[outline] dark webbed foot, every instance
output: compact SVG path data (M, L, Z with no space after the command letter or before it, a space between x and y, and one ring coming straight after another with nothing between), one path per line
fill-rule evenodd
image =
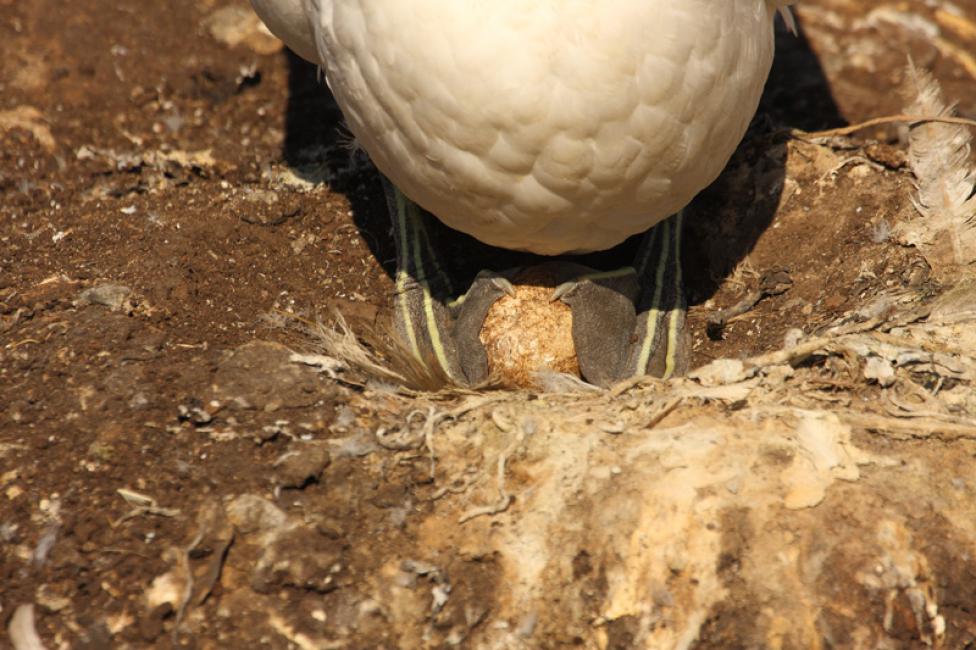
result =
M558 299L570 306L572 310L572 333L581 374L588 382L602 386L609 385L620 378L631 344L637 320L635 309L635 303L640 291L637 275L633 268L628 267L617 271L583 273L573 280L559 285L553 293L553 299Z
M684 324L686 308L682 284L680 255L681 213L655 226L644 236L633 267L626 267L617 271L587 273L558 287L554 295L573 309L573 335L582 376L589 382L603 386L634 376L649 375L666 378L685 372L686 361Z
M558 267L559 284L552 293L552 300L561 300L572 309L572 338L580 371L585 380L603 387L631 376L649 374L665 378L683 372L685 362L683 329L685 309L679 257L681 214L656 226L645 235L634 266L608 272L598 272L583 266L564 262L547 263L550 268ZM507 294L515 296L510 279L514 271L479 273L468 292L455 300L448 274L439 262L425 222L433 218L404 197L390 183L385 183L388 205L394 225L397 253L395 329L412 354L432 371L460 385L477 385L488 380L490 361L480 337L485 320L494 303Z
M477 385L483 383L489 379L489 361L483 344L480 338L480 333L488 313L495 302L505 295L514 295L514 288L511 283L504 275L489 271L481 271L465 295L455 301L456 317L453 330L453 334L458 353L459 364L468 385Z

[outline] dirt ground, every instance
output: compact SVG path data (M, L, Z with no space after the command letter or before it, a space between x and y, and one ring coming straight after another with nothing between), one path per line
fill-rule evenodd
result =
M372 433L400 416L393 406L362 404L360 387L290 358L316 348L302 323L331 322L336 309L356 327L379 326L388 318L394 253L376 177L360 154L346 146L340 115L314 70L254 27L246 3L221 0L121 3L104 1L0 0L0 620L7 624L19 604L35 603L36 629L49 648L192 647L222 648L307 647L302 635L322 634L340 648L400 647L364 584L383 558L416 550L416 527L442 493L419 455L403 455L376 443ZM910 190L902 129L891 125L865 131L827 156L792 130L818 130L902 111L906 55L934 73L962 116L976 117L976 0L959 0L949 13L940 3L812 0L799 8L800 37L780 31L778 58L763 103L746 140L721 178L690 207L686 272L690 285L693 366L778 349L792 328L814 334L885 290L904 288L935 296L943 283L919 251L893 241L890 226L913 217ZM451 603L472 603L499 587L491 557L470 563L458 555L436 569L414 565L411 580L438 585L440 570L452 574ZM453 234L443 234L463 276L525 260ZM473 627L491 615L457 606L436 612L430 646L462 643L447 632L464 619ZM708 321L756 289L775 285L779 291L721 327ZM305 622L253 620L251 605L265 600L284 603ZM737 647L732 622L712 620L700 647ZM247 535L284 516L304 524L266 544ZM178 605L159 594L177 586L162 580L176 565L193 577ZM590 261L607 268L627 262L632 242ZM938 39L917 26L912 16L941 27ZM956 630L956 649L976 639ZM303 557L300 567L280 560L291 555ZM584 643L567 638L539 645Z

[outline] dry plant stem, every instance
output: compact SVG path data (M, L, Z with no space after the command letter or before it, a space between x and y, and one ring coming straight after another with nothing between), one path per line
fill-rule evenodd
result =
M765 298L780 295L788 290L792 284L792 280L787 277L788 281L776 280L776 274L764 274L760 281L760 287L752 290L738 302L734 305L726 309L718 310L708 318L709 336L720 336L723 327L749 312L761 301Z
M827 349L831 345L837 344L843 336L865 332L879 327L883 322L881 318L874 318L864 322L845 327L831 336L819 337L802 342L791 348L777 350L766 354L755 356L745 360L748 367L763 367L787 364L795 366L821 350Z
M762 290L755 289L751 291L738 302L729 308L720 310L712 314L708 319L708 325L712 328L722 329L730 321L734 318L749 312L761 301L765 294Z
M493 515L506 511L515 498L506 492L505 485L505 471L508 458L513 453L523 444L529 432L522 426L515 438L507 448L499 454L496 473L496 482L498 487L499 499L493 504L473 508L466 511L459 517L458 523L462 524L477 517L485 515Z
M968 440L976 440L976 424L961 424L946 422L930 417L924 417L907 419L898 417L867 413L859 413L851 411L839 412L840 417L851 425L886 434L892 434L900 440L934 438L946 442L963 439Z
M467 480L459 485L445 485L440 488L431 495L430 501L436 501L442 498L448 494L453 494L455 495L464 493L474 484L474 480Z
M930 420L965 427L976 427L971 418L955 416L934 410L920 410L895 399L889 392L886 396L891 406L886 406L885 409L889 416L907 420L922 419Z
M219 579L226 561L229 549L235 539L233 533L215 549L214 557L209 566L201 584L199 592L195 600L195 604L199 606L203 604L211 594Z
M189 545L183 552L179 554L179 559L181 567L186 573L186 584L177 613L172 634L172 640L174 645L178 645L179 630L188 607L191 600L194 587L194 582L192 570L190 563L190 554L202 540L207 531L205 526L194 538Z
M789 349L783 349L751 358L746 360L747 365L758 368L787 364L794 367L837 340L833 338L823 337L803 342Z
M874 335L878 340L891 345L908 348L915 346L925 353L945 355L968 356L972 352L962 348L953 346L943 345L937 348L924 341L917 341L901 336L880 332ZM959 375L962 371L958 369L947 368L954 373Z
M435 428L438 422L443 419L447 419L448 414L438 414L434 407L430 407L426 421L423 429L424 437L423 435L424 444L427 448L430 465L429 474L431 478L435 478L436 466L436 456L434 446L434 434Z
M933 438L944 442L952 442L958 440L976 440L976 422L969 424L948 423L931 417L909 418L872 413L859 412L845 408L834 408L830 411L835 413L843 422L851 426L880 434L893 439L902 441ZM770 405L760 405L755 407L759 416L795 416L796 406Z
M137 507L122 516L117 520L111 523L112 528L118 527L122 523L129 519L144 515L152 515L166 517L177 517L182 512L178 509L155 507Z
M456 420L471 411L475 411L493 403L509 399L507 392L482 396L472 396L459 406L449 411L439 411L433 406L428 406L426 412L416 408L406 414L403 425L396 434L389 434L381 428L375 432L375 438L378 444L385 449L393 451L411 451L426 445L431 465L431 476L433 476L436 468L436 457L433 439L438 425L446 420ZM424 418L419 432L411 432L411 424L418 415Z
M854 163L867 165L874 170L879 172L883 170L883 166L871 160L864 156L857 155L847 157L840 161L832 168L822 174L819 180L821 182L835 175L848 165Z
M658 425L662 421L679 406L683 403L683 397L678 397L668 402L654 414L646 424L644 428L648 429L652 429Z
M146 514L151 515L167 517L176 517L180 515L181 511L175 508L167 508L159 506L155 499L146 495L124 488L121 488L116 491L126 502L136 506L131 510L115 521L110 523L111 527L115 528L126 520Z
M976 128L976 120L952 116L931 116L899 114L900 115L883 116L874 118L849 126L826 130L809 132L797 129L791 130L795 136L802 139L813 139L826 138L850 135L859 131L876 126L905 123L913 124L930 123L934 122L961 125Z
M614 385L608 390L607 395L610 399L614 399L628 392L633 389L650 384L663 384L665 380L649 376L637 376L622 381Z
M399 431L397 435L390 433L383 427L381 427L375 431L375 440L379 446L389 451L399 451L403 452L416 450L422 445L422 437L413 435L408 436L404 434L409 432L409 423L414 415L421 414L415 410L407 414L405 418L405 425Z
M511 503L514 497L506 492L505 487L505 467L507 460L509 454L518 443L518 441L500 454L497 466L497 481L498 485L499 499L496 503L470 509L461 515L458 520L458 524L462 524L472 519L485 515L493 515L505 511Z

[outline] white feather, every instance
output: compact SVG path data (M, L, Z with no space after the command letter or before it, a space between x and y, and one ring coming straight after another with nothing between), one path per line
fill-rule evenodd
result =
M905 241L925 248L936 245L940 239L947 239L951 244L951 261L957 264L968 264L976 262L976 173L970 162L972 133L962 125L933 122L912 126L909 137L909 164L916 181L917 194L912 201L922 218L900 226ZM917 69L910 62L908 73L914 98L906 109L907 114L931 117L952 116L954 112L952 105L947 105L938 82L926 71ZM951 262L927 254L934 266Z

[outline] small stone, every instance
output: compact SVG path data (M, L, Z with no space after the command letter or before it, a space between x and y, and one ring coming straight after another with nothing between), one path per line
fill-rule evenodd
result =
M315 519L315 526L317 531L329 539L336 540L343 538L346 534L341 520L326 516L322 516Z
M681 574L687 567L688 562L683 553L674 549L670 549L665 555L665 561L670 571L676 575Z
M804 337L804 331L798 328L791 328L784 334L784 349L791 349L797 346Z
M864 149L864 153L869 159L890 169L901 169L907 166L908 162L906 153L903 149L882 143L868 144Z
M71 600L68 598L55 592L50 585L43 584L36 590L35 600L38 605L50 612L56 613L71 605Z
M205 425L211 423L213 419L213 415L199 406L194 405L188 406L182 404L177 406L180 420L189 421L196 425Z
M290 429L287 425L287 421L278 420L274 424L263 426L256 436L257 440L261 443L269 442L276 439L280 435L284 435L290 437L294 437L291 433Z
M321 445L309 444L287 454L276 463L275 482L282 487L287 488L301 489L311 483L315 483L319 481L324 470L331 463L331 458L327 450Z
M110 463L114 459L116 452L115 448L110 444L97 440L88 447L88 455L99 461L106 463Z
M139 621L139 633L143 640L147 642L153 642L164 633L164 626L163 621L173 615L174 611L172 604L168 602L160 604Z
M726 385L742 381L752 376L753 370L746 367L742 361L737 359L718 359L690 373L689 377L696 380L702 385L708 387Z
M291 242L291 246L293 253L297 255L302 253L307 246L315 244L318 238L313 234L307 233L300 236L295 240Z
M895 381L895 371L891 364L885 359L873 356L867 359L863 373L865 378L869 380L876 380L879 385L883 387L890 387Z
M270 501L259 496L250 494L245 494L236 498L228 505L226 509L229 522L242 534L248 534L283 528L286 524L287 516L284 512Z
M738 494L741 487L741 477L737 476L725 482L726 489L732 494Z
M834 293L825 298L823 302L826 309L835 310L841 307L846 301L846 297L838 293Z
M113 311L121 311L127 304L128 299L132 292L129 288L122 285L106 283L82 291L76 304L81 305L87 305L92 304L105 306L109 308Z

